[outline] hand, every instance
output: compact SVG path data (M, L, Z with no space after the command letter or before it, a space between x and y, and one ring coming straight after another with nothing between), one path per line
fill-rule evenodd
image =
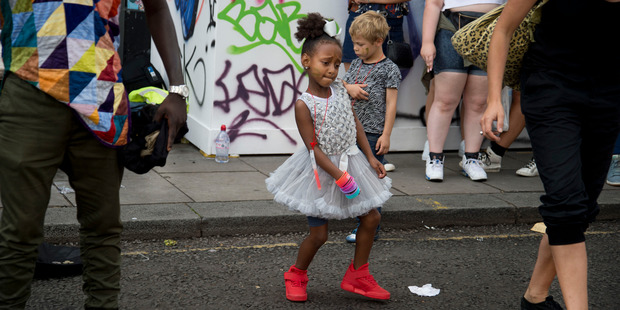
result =
M180 96L176 94L169 94L160 105L155 115L154 120L157 122L161 122L164 117L168 121L169 133L167 146L167 150L170 151L178 132L186 122L187 119L186 104L185 100Z
M383 155L388 153L389 151L390 144L390 140L389 136L381 135L377 141L376 146L376 154L379 155Z
M385 170L384 165L380 162L373 156L373 157L368 159L371 166L376 172L378 176L378 178L383 179L387 174Z
M367 84L347 84L346 86L347 92L353 99L366 100L368 100L369 93L362 89L368 86Z
M432 71L434 58L436 57L436 48L434 44L423 44L420 51L420 54L425 63L427 67L427 72L428 72Z
M492 141L497 142L501 141L499 135L502 131L505 114L501 101L487 101L487 107L480 121L482 132L486 138ZM496 131L493 131L492 128L493 121L497 121L497 127Z

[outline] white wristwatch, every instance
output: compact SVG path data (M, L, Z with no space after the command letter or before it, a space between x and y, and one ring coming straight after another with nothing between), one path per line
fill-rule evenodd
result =
M169 93L172 93L180 95L184 100L188 98L189 94L189 89L187 85L171 85L169 91Z

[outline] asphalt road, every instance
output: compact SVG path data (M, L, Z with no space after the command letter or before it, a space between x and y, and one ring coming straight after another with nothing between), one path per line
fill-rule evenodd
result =
M379 241L375 243L371 257L370 269L378 283L392 293L392 300L385 302L371 300L342 290L338 287L353 254L354 245L344 243L345 232L332 232L328 243L321 248L309 270L309 300L303 304L286 301L284 293L283 273L294 261L303 234L257 235L176 240L176 246L164 241L165 235L159 240L123 242L122 292L120 297L121 309L470 309L519 309L519 300L527 285L534 262L540 235L529 230L530 226L512 226L429 228L407 231L383 230ZM620 310L620 264L620 221L594 223L588 236L590 309ZM35 280L28 309L80 309L84 298L81 292L81 277L56 280ZM441 290L437 296L423 297L410 292L409 286L422 286L427 283ZM557 281L553 284L551 294L563 305Z

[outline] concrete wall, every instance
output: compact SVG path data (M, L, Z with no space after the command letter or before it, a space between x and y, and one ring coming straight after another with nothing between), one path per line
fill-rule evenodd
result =
M222 124L227 126L231 140L231 154L253 154L292 153L302 145L295 123L293 105L300 92L306 89L307 82L299 62L301 45L294 37L297 25L297 20L309 12L319 12L324 16L333 18L344 28L347 16L346 1L322 0L200 0L190 1L168 0L172 15L175 20L182 53L186 82L191 90L188 124L190 131L185 137L207 154L213 154L215 149L213 142ZM425 105L426 95L420 80L424 64L418 56L413 67L407 74L400 87L396 123L392 134L391 151L422 150L426 138L426 130L420 119L420 109ZM412 42L419 38L424 0L411 0L412 14L405 22L406 36ZM446 144L446 150L456 149L460 140L458 124L454 122ZM153 47L153 63L161 68L161 62ZM345 75L342 68L340 76Z

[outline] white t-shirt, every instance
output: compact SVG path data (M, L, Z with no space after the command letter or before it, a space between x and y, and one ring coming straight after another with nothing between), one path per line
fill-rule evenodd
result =
M499 5L503 4L507 1L505 0L444 0L444 5L442 9L442 11L443 11L457 7L459 7L476 4L499 4Z

